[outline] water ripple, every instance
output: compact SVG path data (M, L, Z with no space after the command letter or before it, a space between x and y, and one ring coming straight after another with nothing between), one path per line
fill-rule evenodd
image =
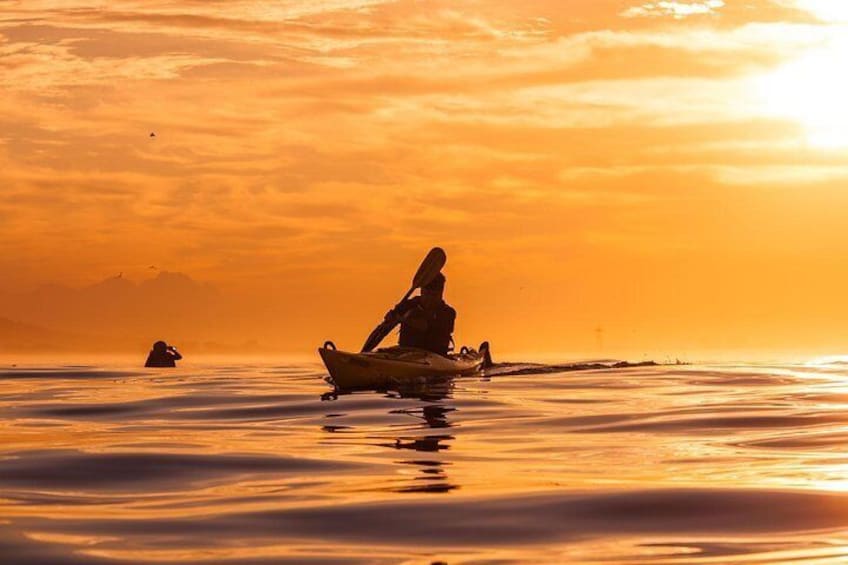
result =
M848 459L841 455L848 436L846 366L552 366L520 363L502 365L490 374L378 392L333 394L313 365L219 365L166 372L120 367L50 366L0 369L0 553L19 563L180 563L231 563L562 562L791 562L839 559L848 554L841 533L848 530Z

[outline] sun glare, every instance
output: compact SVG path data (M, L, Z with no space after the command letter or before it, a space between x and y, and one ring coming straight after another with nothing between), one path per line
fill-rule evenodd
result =
M844 72L844 63L848 58L848 39L839 39L831 42L828 46L809 51L757 80L757 86L763 101L765 112L769 115L791 119L800 123L806 130L808 144L824 148L848 148L848 76ZM848 0L841 10L848 18Z
M845 0L797 0L796 4L799 8L812 14L821 20L831 22L843 22L848 21L848 2Z

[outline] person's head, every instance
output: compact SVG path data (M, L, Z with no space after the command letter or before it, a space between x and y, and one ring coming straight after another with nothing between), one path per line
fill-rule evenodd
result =
M438 304L443 300L443 296L446 279L444 275L439 272L430 282L422 287L421 292L421 299L425 306L429 306Z
M167 343L163 341L158 341L153 344L153 351L157 353L165 353L167 350Z

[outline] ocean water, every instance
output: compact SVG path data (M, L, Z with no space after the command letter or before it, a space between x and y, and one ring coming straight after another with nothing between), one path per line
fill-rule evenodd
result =
M414 386L404 390L333 395L319 364L190 364L175 370L150 370L117 366L0 366L0 562L12 564L198 563L765 563L824 563L848 560L848 365L834 364L665 366L570 371L565 367L502 365L485 375Z

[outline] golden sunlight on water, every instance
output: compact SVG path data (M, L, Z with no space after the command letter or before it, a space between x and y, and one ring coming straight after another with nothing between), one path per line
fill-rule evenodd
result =
M848 433L846 366L837 359L822 359L806 365L678 366L572 371L566 367L502 364L483 375L392 391L333 395L316 365L197 365L168 372L110 367L4 367L0 373L0 516L0 549L23 558L18 563L89 563L150 562L257 563L261 561L419 563L564 561L693 563L818 562L848 555L848 461L843 452Z

